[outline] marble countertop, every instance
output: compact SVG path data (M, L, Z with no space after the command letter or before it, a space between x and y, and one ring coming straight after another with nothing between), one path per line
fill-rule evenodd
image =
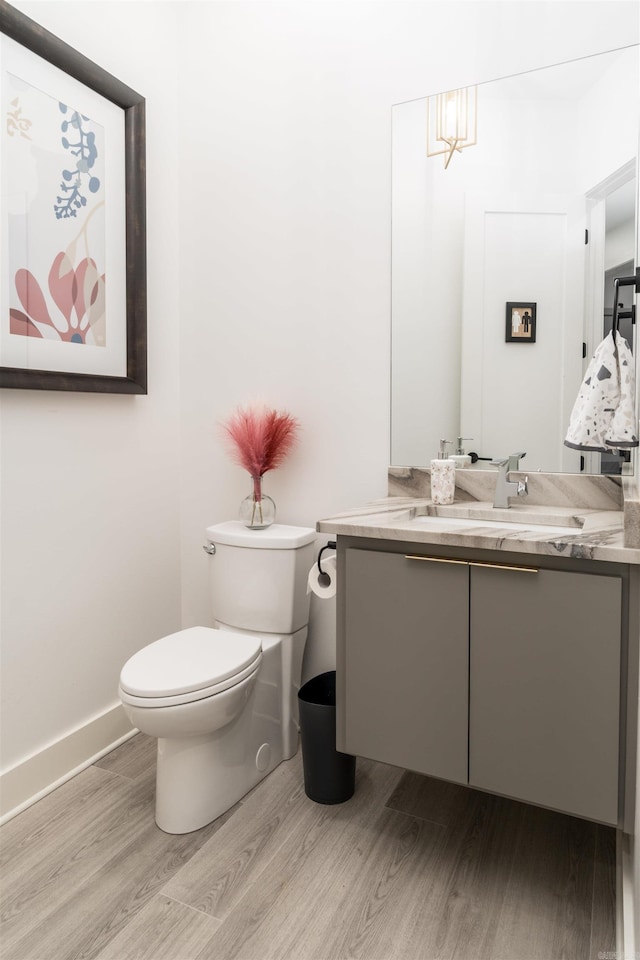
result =
M636 564L640 563L640 548L624 547L624 516L622 511L542 505L514 506L506 510L494 509L492 503L479 501L455 503L447 506L436 506L430 499L394 496L374 501L360 507L317 522L317 532L328 534L506 551L532 555L587 559Z

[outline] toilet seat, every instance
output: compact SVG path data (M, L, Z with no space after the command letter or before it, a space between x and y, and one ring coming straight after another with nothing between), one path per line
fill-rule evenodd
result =
M123 667L120 678L120 695L125 703L150 708L187 703L215 695L237 684L258 670L262 659L262 643L260 637L203 627L193 627L167 636L150 644L132 656Z

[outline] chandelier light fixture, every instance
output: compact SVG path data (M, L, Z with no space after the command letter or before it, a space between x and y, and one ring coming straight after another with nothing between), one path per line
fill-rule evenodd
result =
M427 99L427 157L445 155L445 170L449 165L453 154L477 143L477 88L473 86L445 92Z

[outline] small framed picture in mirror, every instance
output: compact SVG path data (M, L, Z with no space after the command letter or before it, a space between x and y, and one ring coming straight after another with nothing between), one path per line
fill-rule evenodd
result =
M536 339L536 302L506 302L506 342L521 342L534 343Z

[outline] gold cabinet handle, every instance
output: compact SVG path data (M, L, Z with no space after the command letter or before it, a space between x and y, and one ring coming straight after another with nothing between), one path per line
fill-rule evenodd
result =
M494 563L489 562L485 563L477 561L469 561L470 566L473 566L492 569L491 568L503 570L522 572L537 574L539 572L538 568L514 565Z
M410 560L426 561L430 562L472 566L490 569L496 569L537 574L539 572L538 568L515 565L503 564L488 562L473 561L418 555L405 555L405 559Z
M405 559L410 560L428 561L430 562L463 565L469 565L469 561L446 558L435 557L416 555L405 555Z

